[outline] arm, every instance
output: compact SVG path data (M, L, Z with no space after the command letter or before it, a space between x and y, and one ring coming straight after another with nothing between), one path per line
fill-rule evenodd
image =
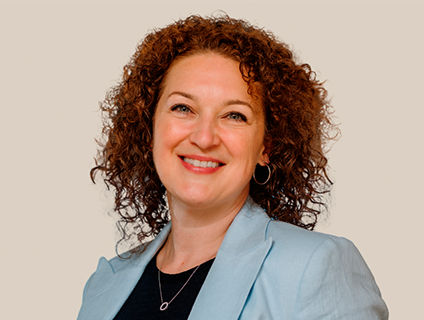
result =
M357 249L350 241L343 238L331 237L318 246L313 252L305 269L299 287L296 303L296 319L315 319L374 320L383 320L388 319L388 311L373 277L365 262Z

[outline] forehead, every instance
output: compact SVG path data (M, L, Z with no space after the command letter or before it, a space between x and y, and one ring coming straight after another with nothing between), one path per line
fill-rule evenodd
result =
M215 52L202 52L178 58L174 61L168 69L162 82L160 96L174 90L195 90L203 88L207 88L212 85L216 91L220 89L228 95L237 95L232 98L243 98L261 106L261 102L260 87L259 83L253 83L250 85L244 80L240 71L240 63L234 59Z

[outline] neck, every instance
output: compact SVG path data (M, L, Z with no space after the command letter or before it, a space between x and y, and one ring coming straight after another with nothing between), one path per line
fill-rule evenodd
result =
M212 207L194 208L182 205L173 199L169 199L172 227L169 235L165 243L157 257L157 265L160 270L166 273L179 273L194 267L215 257L227 231L233 220L243 205L246 199L245 198L239 203L234 203L231 205L224 205Z

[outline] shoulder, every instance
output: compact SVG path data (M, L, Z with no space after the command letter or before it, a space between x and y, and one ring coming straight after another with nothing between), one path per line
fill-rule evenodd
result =
M301 279L305 269L310 264L313 257L317 255L321 256L324 261L326 256L342 254L343 249L339 247L339 243L351 242L345 239L331 235L308 230L283 222L270 219L267 226L265 237L272 241L272 246L265 261L265 267L268 271L285 269L285 273L271 272L278 278L282 277L284 281L296 279L298 283ZM290 283L294 283L292 280Z
M272 237L275 241L280 242L294 242L300 245L309 245L314 243L316 244L331 239L341 239L338 237L333 235L322 233L315 231L311 231L285 222L269 219L267 230L267 236Z
M144 265L147 260L145 256L145 251L140 250L135 253L130 255L128 251L125 255L116 256L110 259L103 257L99 258L96 270L91 275L84 286L83 297L83 301L99 295L108 290L113 286L120 285L115 282L126 279L126 275L136 274L140 273L140 267ZM144 247L148 247L147 243Z
M100 257L98 261L97 267L95 271L90 277L86 284L84 292L89 287L97 287L93 284L97 284L100 286L104 286L105 283L109 282L109 279L113 277L113 275L120 272L124 272L138 267L143 259L145 259L145 249L149 246L150 242L122 254L114 257L110 259L104 257Z
M274 251L284 255L292 255L308 257L317 251L342 252L346 251L357 250L351 241L345 238L323 233L308 230L280 221L270 220L267 227L266 236L268 238L272 238Z
M304 229L287 223L271 220L268 225L267 232L267 237L272 238L273 244L269 259L275 263L290 263L298 273L301 269L311 275L318 277L323 273L327 273L331 268L338 272L342 270L362 273L372 278L370 271L359 251L351 241L345 238L332 235Z
M372 274L357 248L350 240L332 235L306 230L286 223L271 220L268 225L267 232L267 237L272 239L273 245L264 264L264 268L275 283L290 292L295 312L302 319L306 319L312 314L331 315L331 319L335 318L354 319L387 319L387 308L382 298L378 287Z
M272 247L267 259L275 259L287 262L294 260L304 263L314 255L325 255L326 253L337 254L342 254L346 252L359 252L352 242L344 238L314 231L310 231L288 223L271 219L261 207L252 200L248 199L245 209L240 212L240 217L235 224L237 224L237 229L236 236L232 237L232 240L236 239L241 242L248 242L252 243L253 239L260 241L264 240L272 242ZM246 240L245 233L248 233Z

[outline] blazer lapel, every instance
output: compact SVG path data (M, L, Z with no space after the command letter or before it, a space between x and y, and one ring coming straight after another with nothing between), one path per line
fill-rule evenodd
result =
M245 204L232 223L221 245L215 260L207 276L189 316L189 320L202 319L217 319L224 320L237 319L245 304L247 297L265 258L272 246L273 241L270 237L266 240L266 230L270 220L261 208L248 198ZM138 257L125 261L108 262L105 258L101 258L96 271L88 282L84 294L84 300L77 320L104 320L113 319L131 293L148 263L163 244L168 236L171 226L170 222L147 247L145 251Z
M238 319L239 315L242 310L252 286L267 254L271 248L273 242L271 238L266 239L266 231L270 218L249 197L245 205L236 217L228 230L214 262L202 287L190 314L189 320L200 319L218 319L223 320Z
M146 266L165 241L172 225L168 223L155 239L150 243L141 255L133 259L110 263L105 258L101 258L96 271L90 279L85 294L85 299L77 320L113 319L124 303L134 288L142 274Z

